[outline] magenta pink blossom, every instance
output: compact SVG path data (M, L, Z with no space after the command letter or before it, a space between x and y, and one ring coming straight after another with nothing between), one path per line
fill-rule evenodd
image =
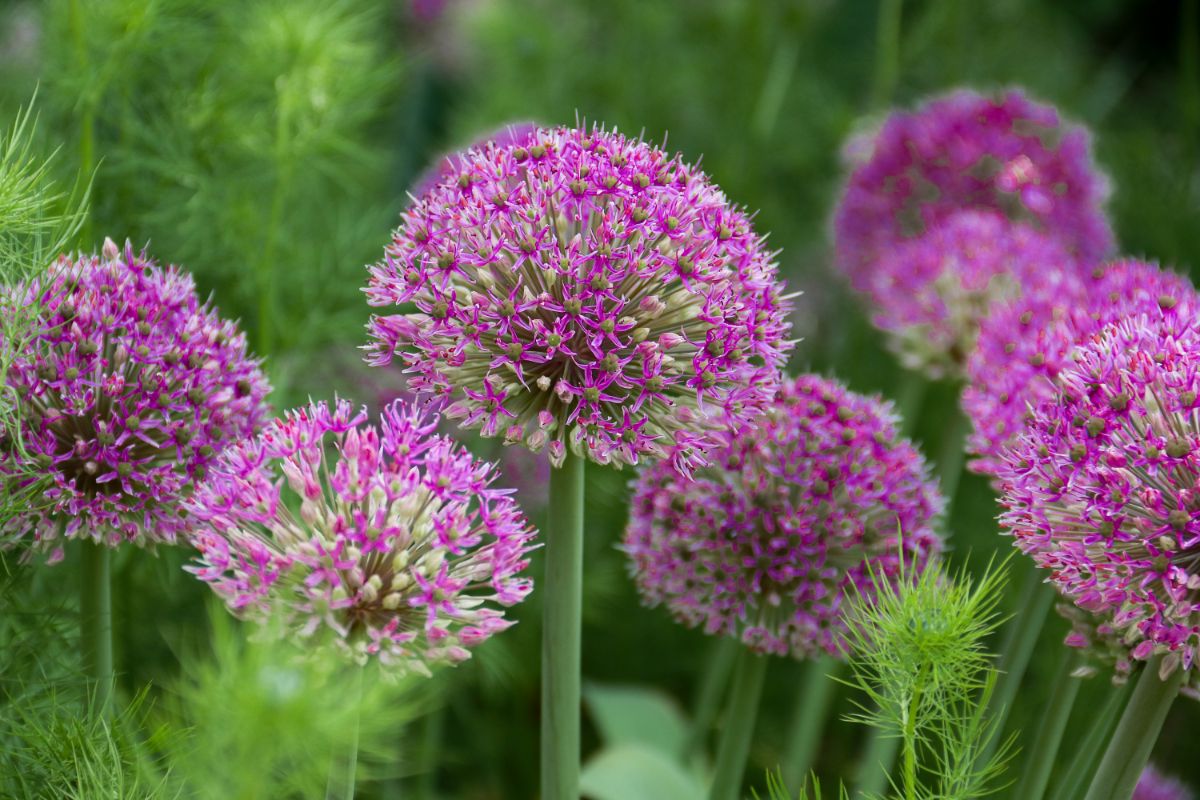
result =
M8 290L2 304L10 319L33 308L26 341L13 349L6 379L14 394L19 430L4 431L5 446L0 452L0 475L13 493L36 480L45 481L45 489L3 525L8 544L24 543L61 559L63 540L85 537L104 545L173 543L189 523L181 504L204 478L211 464L234 439L254 433L267 415L264 400L269 388L257 361L247 356L244 335L198 298L191 276L173 267L162 269L127 244L122 252L108 239L101 255L59 260L46 275Z
M1134 790L1131 800L1195 800L1194 792L1177 779L1162 773L1152 764L1145 767Z
M462 662L476 645L511 625L503 610L526 598L533 584L522 576L535 537L508 491L491 487L495 470L449 438L434 433L438 418L415 405L395 403L384 410L379 428L365 424L366 415L341 400L332 408L316 402L271 423L259 437L242 441L227 451L188 506L199 523L192 540L200 555L192 571L211 586L238 616L280 625L287 634L329 642L360 664L375 656L396 674L429 672L437 664Z
M811 375L784 382L770 411L752 426L731 429L723 447L714 454L713 464L686 478L665 461L646 468L637 480L624 545L641 597L650 606L665 605L676 620L709 633L737 638L756 651L804 658L823 653L839 655L845 627L840 613L855 591L870 592L871 574L895 579L903 562L920 570L941 545L932 527L944 504L919 452L897 434L895 416L889 403L849 392L837 382Z

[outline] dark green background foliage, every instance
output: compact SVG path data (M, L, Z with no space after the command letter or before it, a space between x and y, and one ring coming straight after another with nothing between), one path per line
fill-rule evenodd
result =
M1097 158L1115 182L1111 209L1123 251L1189 270L1200 261L1197 155L1200 150L1200 40L1195 3L914 0L903 5L898 68L890 72L876 57L877 0L691 0L680 2L641 0L449 0L440 19L423 20L404 3L375 0L102 0L0 3L0 101L9 120L39 85L40 132L68 184L79 169L94 170L93 213L80 245L91 251L107 236L149 245L156 259L186 265L227 315L240 318L273 374L277 406L334 394L375 400L359 360L368 310L360 292L367 264L379 257L413 178L440 153L511 120L602 122L667 144L703 166L735 201L756 210L792 287L803 291L794 320L800 342L789 370L836 374L858 390L897 396L902 373L830 267L829 220L840 182L840 144L869 115L962 84L986 89L1019 83L1094 129ZM522 624L482 648L473 661L435 678L442 704L394 737L404 769L426 770L422 777L390 777L381 757L361 796L404 797L529 798L536 783L539 601L537 593L516 612ZM688 707L712 642L639 605L618 550L629 474L589 466L585 680L658 687ZM127 699L152 686L142 705L172 707L188 659L214 658L206 590L180 569L187 553L131 551L116 559L117 658ZM6 702L73 683L72 620L77 571L70 553L66 564L44 570L9 561L0 624L0 670ZM959 486L951 518L953 559L979 564L1009 543L997 535L995 500L984 481L966 475ZM801 665L781 660L772 665L749 777L778 763ZM1190 732L1200 720L1200 706L1182 700L1172 713L1156 752L1159 763L1200 783ZM1034 724L1065 627L1055 618L1044 633L1010 724ZM954 386L932 386L914 432L932 458L958 425ZM863 729L838 722L821 745L820 773L852 777ZM1085 683L1077 710L1096 706L1109 689L1100 677ZM599 744L594 720L588 718L584 743L589 752Z

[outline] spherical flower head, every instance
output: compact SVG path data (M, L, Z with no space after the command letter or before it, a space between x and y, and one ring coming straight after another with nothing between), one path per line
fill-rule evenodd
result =
M1054 296L1065 285L1079 282L1077 265L1058 239L1041 233L1026 223L1012 223L994 211L966 210L936 221L920 236L900 242L879 258L876 269L857 274L853 285L870 299L875 325L889 334L890 344L906 365L936 378L961 375L965 359L974 351L981 321L1005 301L1028 294Z
M259 437L242 441L227 451L188 506L199 523L192 539L200 558L191 571L208 583L238 616L280 626L284 634L326 642L359 664L376 657L394 676L413 672L428 675L432 667L467 660L472 648L511 625L503 610L527 597L533 584L522 576L535 537L508 491L492 488L494 468L435 430L438 418L419 406L396 402L384 410L379 428L366 424L366 415L340 400L333 408L317 402L271 422Z
M383 366L398 353L413 375L413 388L449 399L448 415L483 433L548 451L552 463L560 464L568 449L599 463L630 464L669 453L682 471L702 462L725 424L744 425L770 400L785 353L788 309L770 252L749 222L701 172L655 148L609 130L541 129L524 145L489 145L461 156L456 173L407 209L382 262L372 268L367 294L373 306L415 305L416 312L378 316L371 321L372 363Z
M1148 764L1144 769L1135 788L1131 800L1195 800L1195 795L1193 791L1178 780L1162 773L1153 764Z
M1059 373L1071 363L1070 354L1076 342L1081 341L1115 321L1138 314L1195 318L1200 312L1200 299L1188 279L1143 261L1123 260L1101 265L1084 278L1062 273L1063 280L1037 282L1017 299L998 308L982 320L977 346L968 358L962 404L973 429L968 439L967 448L974 456L969 465L973 471L995 477L1003 462L1003 451L1012 445L1035 407L1054 396Z
M870 596L870 574L895 580L902 565L914 575L941 546L931 527L944 504L917 449L898 437L892 406L880 400L851 393L834 381L813 375L785 382L768 412L751 427L733 428L711 465L686 478L665 461L647 467L636 481L624 546L642 599L649 606L665 605L676 620L707 633L735 637L756 651L805 658L824 653L839 655L846 627L841 614L855 588Z
M465 150L483 150L492 142L498 147L522 146L528 143L538 130L538 125L532 122L521 121L507 124L476 138ZM421 197L429 193L445 180L457 177L466 153L459 151L441 156L432 166L427 169L414 181L411 193L414 197Z
M9 445L0 452L0 477L16 489L39 476L48 486L42 498L15 515L5 526L7 544L25 543L50 554L51 561L61 558L63 539L86 537L103 545L173 543L189 523L181 503L204 478L212 463L231 442L258 429L266 416L265 396L270 390L257 361L247 356L244 334L198 298L192 277L174 267L161 268L127 244L123 251L107 239L101 255L59 260L46 275L7 290L3 303L8 316L35 309L27 340L12 351L7 380L17 398L19 430L4 432Z
M1195 424L1200 377L1200 331L1193 316L1141 314L1112 323L1074 347L1070 365L1059 374L1057 395L1039 406L1009 452L999 474L1004 490L1002 522L1068 600L1109 624L1137 662L1162 653L1162 673L1192 669L1200 641L1200 573L1195 556L1200 549L1200 437Z
M853 280L876 268L876 261L899 241L918 235L957 210L978 208L992 209L1060 238L1069 252L1084 263L1094 263L1112 251L1113 237L1103 209L1110 191L1109 182L1092 161L1088 133L1083 127L1065 122L1053 107L1035 102L1017 89L992 97L965 89L930 101L914 111L898 111L889 116L869 147L857 136L850 160L856 163L833 220L838 265Z

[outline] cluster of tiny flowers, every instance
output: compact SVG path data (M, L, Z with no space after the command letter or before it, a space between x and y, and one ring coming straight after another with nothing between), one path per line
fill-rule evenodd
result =
M1152 765L1147 765L1143 771L1135 788L1131 800L1195 800L1195 794L1180 781L1172 777L1165 775Z
M384 366L398 353L412 375L413 388L448 400L446 415L483 434L548 452L552 463L560 464L568 449L600 463L635 464L643 457L671 457L682 471L701 463L725 424L744 425L771 399L787 347L787 310L772 257L750 223L701 172L651 146L608 130L540 129L525 143L468 150L457 159L457 171L407 209L382 262L372 267L367 296L374 307L414 304L417 312L373 317L371 363Z
M447 437L434 434L438 419L419 407L396 403L384 410L379 428L364 424L367 416L340 400L333 409L318 402L271 422L260 436L241 442L228 450L188 506L198 523L193 539L200 562L190 570L212 587L238 616L282 625L286 634L328 642L360 664L375 656L395 674L429 674L431 667L468 659L471 648L511 625L502 609L526 598L532 583L523 577L534 535L508 491L490 488L494 470Z
M60 560L64 538L86 537L112 547L130 541L143 545L174 542L188 522L180 502L203 480L212 462L232 441L257 431L267 414L264 400L269 388L257 362L247 356L243 333L198 299L192 277L172 267L163 270L127 244L122 252L108 239L101 255L59 260L46 275L6 291L3 313L12 315L35 309L28 339L12 351L6 379L17 400L17 430L4 430L0 461L0 478L19 486L36 479L48 482L42 501L28 506L5 523L4 538L8 544L23 542Z
M965 359L974 349L981 321L1004 301L1029 294L1039 297L1061 296L1063 286L1079 282L1077 265L1059 240L1022 223L1012 223L993 210L964 210L932 223L923 234L900 242L880 256L874 269L856 274L853 288L865 293L871 301L875 325L890 335L891 343L905 365L937 377L962 374Z
M966 363L967 382L962 395L962 406L973 427L966 446L973 455L971 470L994 477L1003 462L1003 454L1024 427L1033 409L1055 395L1058 374L1071 363L1070 354L1073 346L1110 323L1138 313L1195 318L1200 312L1200 297L1187 279L1140 260L1122 260L1096 267L1088 278L1035 283L1017 300L999 308L982 320L977 346Z
M911 444L898 438L891 406L877 399L853 394L835 382L815 376L803 376L782 386L771 410L750 428L735 429L709 465L688 480L665 461L647 468L636 482L624 547L643 600L652 607L663 603L678 621L707 633L735 637L756 651L803 658L821 653L840 654L845 628L841 612L854 590L870 593L870 574L895 578L903 562L920 570L941 544L930 527L944 506L921 456Z
M477 138L466 150L483 150L491 143L498 147L520 146L527 144L537 131L539 126L531 122L516 122L501 127ZM445 180L458 175L463 152L453 152L440 158L414 181L411 196L420 197L429 193Z
M1162 674L1193 667L1200 642L1200 440L1200 330L1190 315L1138 314L1110 324L1075 347L1068 366L1059 373L1057 395L1038 406L1006 457L998 476L1004 491L1002 520L1022 550L1034 557L1063 595L1081 609L1096 614L1140 662L1163 653Z
M961 209L992 209L1059 237L1068 251L1083 263L1095 263L1111 251L1114 239L1102 209L1109 193L1109 183L1092 162L1087 130L1064 122L1054 108L1034 102L1016 89L995 98L964 90L931 101L913 112L894 112L870 140L859 138L852 149L861 153L834 218L838 266L856 283L877 267L878 259L899 241L916 236Z

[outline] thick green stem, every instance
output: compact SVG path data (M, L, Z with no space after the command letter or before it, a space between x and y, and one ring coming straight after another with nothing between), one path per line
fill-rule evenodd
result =
M855 797L867 797L881 795L887 787L889 773L895 761L901 740L899 736L878 727L871 727L869 735L859 767Z
M1103 706L1081 729L1088 731L1076 751L1066 760L1070 767L1067 773L1057 783L1052 796L1054 800L1074 800L1082 796L1088 776L1094 773L1104 744L1108 740L1132 688L1128 682L1121 686L1113 688Z
M896 403L897 412L900 417L900 432L902 436L911 437L913 433L923 402L928 390L929 383L919 372L905 369L900 380L900 387Z
M966 452L966 438L970 428L970 422L960 410L954 409L952 418L944 431L937 459L937 470L943 494L948 500L946 515L949 520L957 495L957 491L961 481Z
M326 792L326 800L354 800L356 787L359 739L359 715L362 702L364 668L355 669L354 684L350 693L350 700L353 704L353 730L351 738L343 752L334 758Z
M729 679L735 659L742 646L739 641L730 637L720 636L713 642L695 699L692 725L684 752L685 757L693 754L700 748L715 718L725 690L729 684Z
M787 786L800 786L812 769L836 685L835 677L842 667L843 662L830 656L824 656L807 664L803 681L786 745L783 770L784 781Z
M718 750L714 779L708 800L738 800L744 771L753 735L769 657L754 653L744 646L738 656L733 680L734 684Z
M87 90L80 101L79 128L79 170L85 181L94 180L95 162L96 99L93 90ZM75 53L77 75L88 75L91 71L88 63L86 23L83 18L81 0L71 0L68 7L68 24ZM78 239L81 249L91 246L91 214L85 214L78 233Z
M1185 676L1185 671L1177 667L1165 681L1158 676L1162 658L1158 656L1146 664L1090 785L1085 800L1127 800L1131 797Z
M562 466L552 471L549 489L548 529L545 550L546 573L543 585L544 620L542 661L541 800L579 800L581 632L584 487L584 459L568 453Z
M880 5L876 33L876 55L874 81L872 91L872 107L879 108L890 102L897 82L900 70L900 52L902 0L879 0Z
M1065 728L1072 711L1081 681L1072 674L1080 662L1080 656L1074 649L1063 647L1048 701L1037 736L1028 752L1029 758L1014 796L1023 800L1042 800L1053 768L1055 764Z
M437 796L437 785L438 771L437 758L443 734L447 712L445 706L439 706L428 714L424 721L421 745L421 772L417 782L417 797L421 800L434 800Z
M86 538L81 543L81 586L80 605L81 644L91 718L97 719L107 718L111 711L111 699L114 681L113 641L111 599L110 548Z

